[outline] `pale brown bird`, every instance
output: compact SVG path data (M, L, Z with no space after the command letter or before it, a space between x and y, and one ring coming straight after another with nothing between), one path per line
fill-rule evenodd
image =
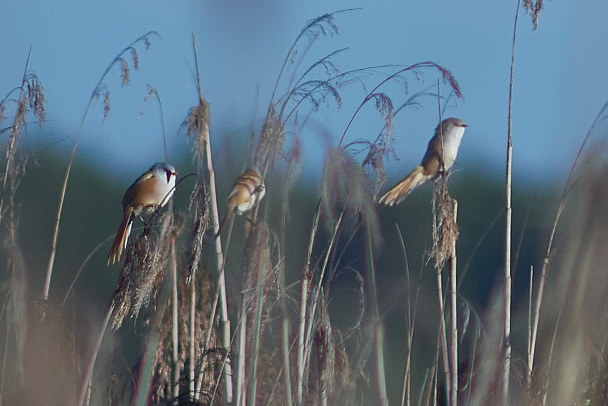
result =
M177 174L176 169L171 165L164 163L156 163L146 172L139 177L126 191L122 201L123 209L123 218L109 253L107 262L108 266L118 262L127 244L135 216L139 216L153 213L166 204L172 197L175 189Z
M420 165L416 167L402 180L398 183L379 199L379 204L393 206L400 203L417 187L431 180L435 180L442 174L448 171L452 166L456 159L460 144L467 124L465 124L458 118L447 118L439 123L432 138L428 144L427 150Z
M220 224L216 237L219 236L221 231L227 222L231 214L235 213L240 215L250 210L264 197L266 190L263 179L258 171L254 168L250 168L237 178L227 199L227 211Z

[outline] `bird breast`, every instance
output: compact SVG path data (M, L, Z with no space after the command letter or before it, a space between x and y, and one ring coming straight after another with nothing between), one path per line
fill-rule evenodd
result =
M235 211L240 214L248 211L253 208L256 202L264 197L265 193L265 189L264 185L251 185L243 183L244 184L239 184L233 189L233 193L229 197L229 201L235 203Z
M453 127L446 132L448 133L443 135L443 143L442 147L443 155L443 159L445 170L449 170L451 168L457 157L458 152L459 148L465 129L464 127Z
M175 184L175 176L170 177L168 183L165 178L156 176L152 176L140 183L133 203L134 205L151 206L164 206L173 195Z

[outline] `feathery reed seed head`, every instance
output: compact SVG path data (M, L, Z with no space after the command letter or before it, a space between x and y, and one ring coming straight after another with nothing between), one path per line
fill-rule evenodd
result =
M254 166L258 168L263 172L270 162L275 156L277 152L282 151L285 135L284 128L277 114L277 110L273 104L268 107L268 111L260 136L256 149L254 160Z
M202 164L202 159L205 153L205 143L209 138L210 111L209 106L206 100L202 98L199 104L191 109L186 121L187 130L188 136L194 137L194 158L199 164Z
M330 148L327 152L324 164L321 185L321 201L331 230L335 221L334 211L336 207L341 207L351 216L360 218L363 224L366 235L372 239L374 245L380 244L380 225L374 200L369 188L369 180L363 169L346 152L343 148Z

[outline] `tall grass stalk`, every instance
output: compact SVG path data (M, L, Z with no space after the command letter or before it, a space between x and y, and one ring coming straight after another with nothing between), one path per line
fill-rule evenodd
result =
M420 287L417 288L412 306L412 290L409 266L403 235L398 225L395 224L397 235L399 239L400 246L403 252L405 273L407 290L406 305L406 318L407 328L406 332L407 340L405 370L402 389L401 406L405 405L410 406L411 400L411 367L412 345L414 334L417 309Z
M522 0L518 0L516 9L512 41L508 106L507 148L506 153L505 199L505 253L504 258L503 317L503 342L502 387L502 403L507 406L510 402L509 395L509 390L511 362L511 345L510 341L511 331L511 304L512 286L511 263L512 225L512 152L512 109L516 42L516 38L520 5Z
M533 299L534 277L534 267L530 265L529 280L528 313L527 322L528 320L527 330L528 334L527 341L527 366L526 385L528 390L530 390L531 386L534 350L532 348L533 325L537 326L536 318L538 317L538 313L534 313L534 322L533 319L533 314L532 310L533 306Z
M446 316L444 300L445 299L443 291L442 274L441 270L436 270L437 292L437 296L439 311L439 351L443 364L446 386L446 396L449 400L449 383L452 382L450 364L448 356L448 343L447 339Z
M236 406L242 406L245 404L246 396L246 384L245 379L247 364L247 326L248 324L247 309L245 305L241 306L239 315L238 340L237 357L238 355L237 367L236 386L235 390L236 394Z
M282 322L282 329L281 334L282 342L283 368L283 372L285 388L285 393L284 406L293 406L292 393L291 377L290 358L290 345L289 341L290 323L285 313L283 313Z
M179 353L179 314L178 275L175 241L171 241L171 276L172 298L171 302L172 310L172 356L173 366L172 389L172 394L174 398L178 398L180 389L179 385L179 381L182 369Z
M386 385L384 354L384 327L380 315L378 301L376 275L374 261L374 253L372 236L366 236L367 250L366 250L368 266L369 288L369 292L371 296L370 300L372 309L372 315L374 334L374 342L376 374L376 387L379 405L388 405L388 395Z
M199 154L205 157L207 174L210 188L213 225L214 232L216 235L219 228L218 202L217 198L215 172L214 173L209 134L209 125L208 104L203 96L195 36L193 34L192 38L194 58L195 58L197 88L199 100L198 109L207 111L207 114L201 118L201 122L196 126L197 132L196 140L202 145ZM223 378L226 400L226 404L231 404L233 400L232 375L232 369L230 361L230 344L231 330L230 321L228 317L227 298L225 276L223 271L224 257L221 244L221 237L214 239L214 244L218 274L220 319L221 341L227 363L224 369L224 374ZM203 163L199 161L199 167Z
M388 405L389 403L388 395L387 391L385 370L386 368L384 360L384 326L379 318L374 327L374 347L375 351L376 387L379 405Z
M100 97L102 92L104 93L105 116L109 111L109 91L103 88L103 83L106 77L115 65L121 65L123 76L123 85L128 83L128 75L124 73L129 71L124 58L127 52L131 52L134 59L134 68L138 69L136 45L143 43L147 49L150 45L149 38L154 35L159 36L155 31L151 31L138 38L121 51L110 63L103 72L89 99L81 120L71 152L60 193L60 198L56 216L47 270L43 292L44 301L48 299L55 257L57 248L59 228L68 181L76 152L88 112L94 101Z
M332 254L334 245L337 243L337 236L342 224L343 217L345 212L342 211L334 226L333 231L326 250L320 270L317 285L313 287L309 304L310 308L309 314L307 318L304 344L303 367L303 386L307 380L306 376L309 369L310 358L313 345L312 343L313 337L313 330L315 327L317 315L317 308L320 303L320 297L325 293L322 284L326 272L328 268L329 260Z
M436 386L432 383L436 380L436 375L437 367L436 362L429 372L428 368L425 372L425 375L423 381L423 390L420 391L418 401L418 405L422 405L427 406L429 405L433 390ZM436 392L434 397L435 401L434 404L436 404Z
M450 273L449 277L450 283L450 287L451 307L450 311L451 321L450 362L451 375L450 390L450 402L451 406L456 406L458 399L459 378L458 369L458 326L457 322L458 318L457 305L457 259L456 246L457 240L453 238L452 243L451 255L449 261ZM454 199L450 199L452 206L452 211L454 215L454 224L457 224L458 202Z
M114 307L112 304L109 308L103 321L101 327L91 358L86 368L78 399L78 406L88 406L90 402L91 389L92 385L92 380L94 368L104 336L111 318L114 311Z
M252 328L252 346L249 370L249 392L248 405L255 406L256 402L258 376L257 376L259 352L262 326L262 318L264 299L264 287L266 280L266 268L269 263L268 253L265 247L266 234L265 230L261 230L256 226L249 238L254 238L255 248L258 252L255 256L256 262L253 266L257 271L256 279L257 285L255 290L256 294L255 299L254 316Z
M457 203L448 195L448 186L449 171L435 181L432 204L433 218L433 246L430 254L434 259L437 278L437 287L440 322L439 335L440 349L445 375L445 394L449 404L454 400L451 398L452 386L455 379L453 375L458 372L452 368L452 364L457 357L457 353L454 349L453 343L449 345L447 328L446 324L447 314L445 307L448 292L454 301L450 306L452 319L452 324L450 328L450 336L456 331L457 337L457 329L454 325L457 315L453 308L455 301L452 297L457 291L456 278L452 278L452 273L456 273L455 265L451 261L455 256L455 248L458 235L457 219L456 215ZM442 271L447 261L450 261L450 268L448 279L448 287L444 296Z
M292 346L290 342L290 324L289 315L286 302L288 297L285 279L285 254L281 252L279 264L278 287L280 304L281 324L281 335L283 380L285 386L283 404L289 406L293 406L293 398L291 378L291 362L290 358ZM286 176L283 200L285 202L282 208L280 230L280 247L287 247L286 237L288 205L288 195L293 186L293 180L296 176L294 166L291 161Z
M197 318L196 311L196 301L197 299L196 285L197 278L194 274L190 283L190 305L189 320L190 324L189 333L189 369L188 373L190 394L195 398L197 397L196 387L195 362L194 363L196 351L198 344L195 340L196 318ZM212 327L210 324L209 328L211 331Z
M304 380L304 357L306 337L306 325L308 305L308 297L313 274L312 263L312 256L314 244L317 235L321 210L321 203L319 200L315 213L309 238L308 248L300 282L300 295L299 310L297 344L296 348L297 356L296 366L297 370L296 389L296 405L302 405Z

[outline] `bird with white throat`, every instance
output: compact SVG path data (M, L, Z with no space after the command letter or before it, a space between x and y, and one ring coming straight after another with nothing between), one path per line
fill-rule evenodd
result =
M452 117L442 120L436 128L434 136L430 140L425 154L420 165L416 166L410 173L387 192L379 199L379 204L390 206L396 205L400 203L417 187L427 182L435 180L450 170L456 159L462 138L467 124L463 123L461 119Z
M109 253L107 262L109 266L119 261L122 254L127 245L128 240L135 217L153 213L167 204L173 195L176 184L176 179L178 174L175 168L169 164L160 162L155 164L147 171L143 174L129 187L125 193L122 201L123 209L123 215L121 223Z

